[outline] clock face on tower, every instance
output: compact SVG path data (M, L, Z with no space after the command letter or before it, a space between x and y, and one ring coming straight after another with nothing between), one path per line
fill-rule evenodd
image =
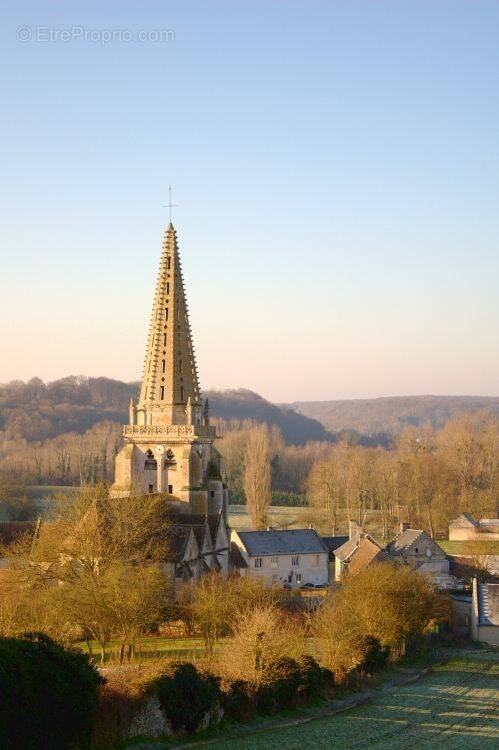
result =
M160 455L164 453L165 449L166 448L162 445L157 445L154 450L155 450L156 453Z

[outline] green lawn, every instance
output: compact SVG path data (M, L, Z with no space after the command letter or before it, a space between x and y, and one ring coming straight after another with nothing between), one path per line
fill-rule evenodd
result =
M204 655L204 647L202 639L197 637L160 637L153 636L141 638L137 643L135 657L135 662L138 663L152 660L163 657L167 657L183 659L187 660L192 657ZM117 658L119 646L117 641L112 641L106 648L106 663L112 664ZM100 648L96 642L91 642L92 652L96 661L100 662ZM84 652L88 653L88 648L86 643L83 642L78 645Z
M437 540L437 542L446 554L455 555L499 555L499 541L463 540L464 541L450 540Z
M380 694L369 702L359 707L292 725L293 717L288 716L288 726L256 730L250 733L243 731L227 731L219 738L194 743L194 747L205 747L214 750L357 750L365 748L372 750L495 750L499 747L499 653L477 651L439 667L417 681ZM174 746L179 747L181 742L143 742L139 743L141 750L165 750ZM138 746L130 743L130 749Z

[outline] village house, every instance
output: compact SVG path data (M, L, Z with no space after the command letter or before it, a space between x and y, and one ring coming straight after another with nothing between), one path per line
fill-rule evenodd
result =
M335 554L336 550L347 542L349 538L347 535L341 535L337 536L322 536L321 538L328 551L328 580L331 585L335 580L335 569L336 559Z
M270 585L292 587L315 586L320 587L328 585L328 549L314 528L303 529L254 531L232 531L231 540L231 558L240 575L258 578Z
M407 524L401 524L400 533L384 547L380 544L368 533L363 531L356 522L350 521L349 526L349 537L344 543L334 549L333 554L335 559L334 580L339 582L345 573L355 574L372 563L380 563L391 562L399 564L409 565L415 572L428 578L436 586L443 589L454 589L459 588L459 583L455 577L449 575L449 562L447 556L437 543L427 535L423 529L410 529Z
M449 576L449 562L447 556L441 548L424 530L409 528L407 524L402 524L399 534L387 545L386 550L391 558L402 562L408 565L415 571L431 579L436 582L439 577Z
M463 513L449 524L449 540L452 541L474 540L487 541L499 540L499 518L476 520L470 513Z
M363 531L359 525L353 521L349 521L349 535L346 542L335 549L333 553L335 558L334 579L337 582L341 581L342 576L347 573L355 574L373 562L381 563L389 561L389 558L381 545L369 534Z

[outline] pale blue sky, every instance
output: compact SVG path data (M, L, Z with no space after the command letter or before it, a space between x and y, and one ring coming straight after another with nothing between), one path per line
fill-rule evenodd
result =
M166 213L169 182L174 184L174 220L179 236L202 386L247 387L280 401L427 393L499 395L498 305L499 253L499 3L476 0L297 2L86 1L16 2L2 4L0 125L2 146L1 221L0 381L37 375L47 379L73 374L105 375L130 380L139 378ZM74 27L94 36L122 31L122 41L35 41ZM138 42L139 32L175 31L172 42ZM19 27L30 28L31 41L18 41Z

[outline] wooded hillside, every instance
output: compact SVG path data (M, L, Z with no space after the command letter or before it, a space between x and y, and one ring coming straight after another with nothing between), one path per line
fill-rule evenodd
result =
M110 421L122 424L128 422L128 408L131 397L137 398L139 387L137 382L127 383L103 377L91 378L80 376L71 376L46 384L37 377L27 382L15 381L0 386L0 432L6 440L41 441L71 432L82 433L101 421ZM212 416L230 422L250 420L278 426L287 442L293 444L302 444L312 440L324 440L328 438L324 428L320 422L298 413L290 408L281 408L267 401L257 394L247 390L242 389L226 391L208 391L202 394L210 400Z
M499 397L461 396L444 396L425 395L421 396L391 397L367 399L295 402L289 405L299 413L308 417L319 420L328 431L336 433L342 430L354 430L367 436L379 434L397 435L407 426L418 427L422 426L440 429L455 415L464 411L474 413L485 409L495 416L499 416Z

